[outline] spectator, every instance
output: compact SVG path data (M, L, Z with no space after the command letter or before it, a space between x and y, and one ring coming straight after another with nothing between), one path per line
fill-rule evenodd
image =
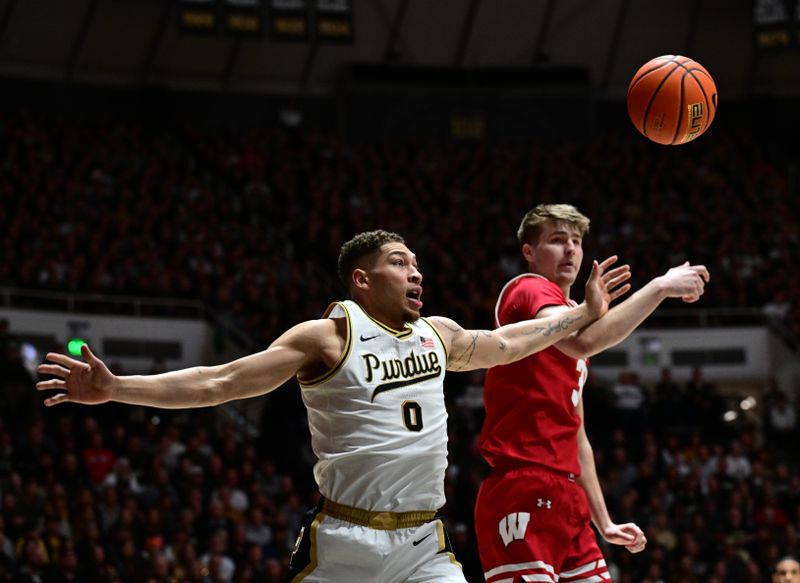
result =
M209 544L208 552L202 555L200 559L201 563L208 568L211 578L214 583L232 583L236 567L232 559L227 555L228 539L228 534L226 530L221 529L212 534Z
M774 567L772 578L772 583L800 583L800 562L792 556L785 556L778 560Z
M785 393L779 391L767 402L766 429L768 439L779 449L783 452L788 451L791 446L796 443L797 435L797 412L794 406L790 403L788 398Z
M99 430L95 430L90 437L90 445L81 452L83 463L87 470L91 482L96 486L102 483L102 482L111 471L116 460L115 454L110 450L105 447L103 435Z
M84 580L84 576L80 569L77 556L73 548L66 544L61 550L58 559L57 567L52 570L50 576L46 579L46 583L77 583Z
M19 555L20 565L14 578L14 583L42 583L44 570L47 561L44 555L44 547L40 541L30 538L26 538L22 543Z
M137 496L142 493L143 489L136 476L132 471L130 461L125 456L117 458L112 471L104 478L100 488L112 487L116 489L119 495L123 496L130 495Z
M749 458L743 453L740 441L736 440L731 443L729 454L725 458L725 472L727 476L735 480L740 481L748 479L751 475L752 468Z
M645 416L646 406L646 394L638 379L638 375L631 371L621 372L617 381L612 387L612 392L615 398L614 402L615 414L619 424L628 436L640 435L643 427L649 425Z

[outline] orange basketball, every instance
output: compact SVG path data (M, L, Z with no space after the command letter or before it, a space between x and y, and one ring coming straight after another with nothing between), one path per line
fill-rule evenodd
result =
M713 79L704 67L692 59L677 55L665 55L653 59L641 67L630 82L627 95L627 105L629 116L639 132L652 141L666 145L678 145L690 142L705 132L714 120L717 107L717 90Z

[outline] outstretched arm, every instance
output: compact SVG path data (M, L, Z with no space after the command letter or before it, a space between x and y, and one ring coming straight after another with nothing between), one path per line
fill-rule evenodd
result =
M465 371L511 363L550 346L605 314L611 301L628 291L629 287L625 282L630 276L627 265L605 273L606 269L616 261L616 257L612 257L599 264L595 261L586 288L586 301L578 307L568 309L556 315L507 325L493 330L465 330L451 319L433 316L430 321L438 330L448 349L448 370Z
M581 418L581 423L578 434L578 456L581 469L581 474L577 481L585 492L590 509L592 522L606 541L612 544L622 545L633 554L644 550L647 540L641 529L634 523L615 524L610 518L596 471L593 449L588 439L583 422L583 401L579 402L578 412Z
M67 402L98 404L110 401L164 408L182 408L212 406L232 400L265 394L280 386L304 367L309 365L319 358L321 344L334 333L332 320L316 320L297 325L275 340L266 350L219 366L190 368L156 375L136 376L114 376L103 362L93 354L87 346L82 347L84 363L59 353L49 353L46 358L51 363L39 365L39 373L58 377L37 383L38 390L59 390L59 393L44 400L47 407Z
M626 300L610 309L603 318L585 327L556 344L562 352L574 358L585 358L595 355L627 338L666 298L682 298L684 302L691 303L697 301L704 291L704 284L709 281L709 274L704 265L691 265L687 262L682 265L672 268L665 274L652 280ZM563 312L563 307L553 306L540 311L538 316L550 316Z

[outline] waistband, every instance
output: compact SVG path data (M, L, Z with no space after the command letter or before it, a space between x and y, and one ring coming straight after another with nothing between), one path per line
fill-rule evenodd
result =
M538 472L546 474L572 482L576 482L579 476L573 473L557 470L531 462L526 462L514 460L502 460L495 463L492 467L492 471L499 474L517 471L521 471Z
M417 527L429 522L435 518L436 511L383 512L369 511L344 505L325 499L322 502L322 510L331 517L378 530L397 530L395 529Z

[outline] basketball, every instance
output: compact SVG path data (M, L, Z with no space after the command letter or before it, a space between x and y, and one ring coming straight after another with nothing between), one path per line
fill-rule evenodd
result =
M714 119L717 107L717 91L713 78L701 64L687 57L676 55L665 55L650 60L637 71L629 85L627 95L627 106L629 115L636 128L648 139L663 145L680 145L694 140L709 128Z

